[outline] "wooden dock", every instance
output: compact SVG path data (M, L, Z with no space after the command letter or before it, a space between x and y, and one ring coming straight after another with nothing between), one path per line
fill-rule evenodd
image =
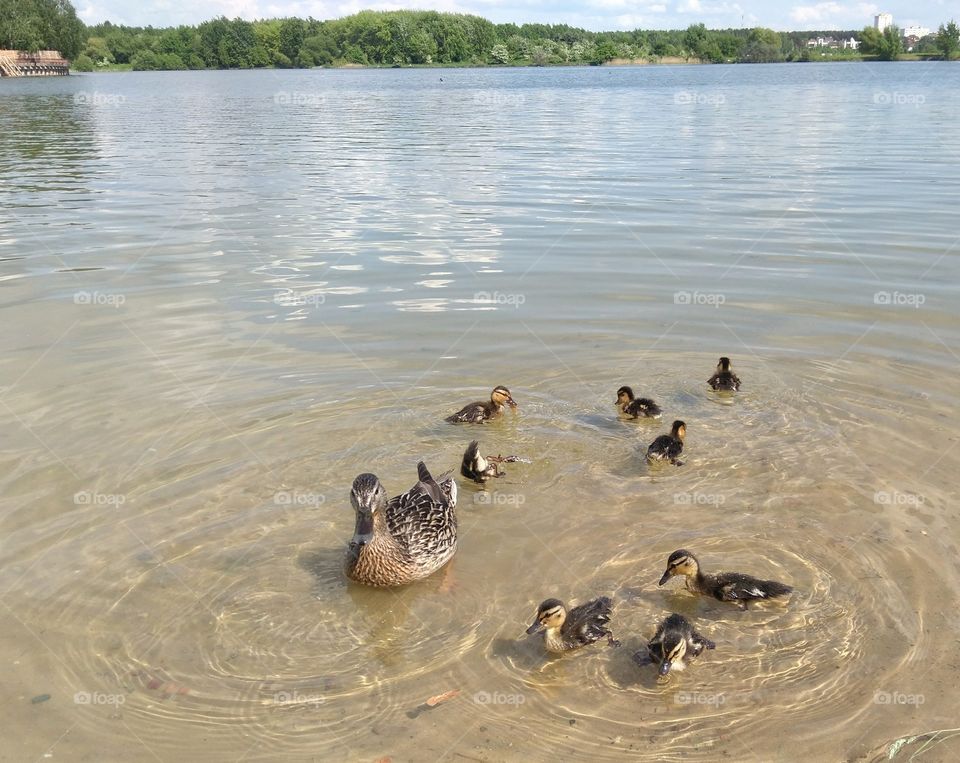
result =
M0 50L0 76L6 77L57 76L64 76L69 74L69 61L63 58L59 51L51 50L38 51L32 53L13 50Z

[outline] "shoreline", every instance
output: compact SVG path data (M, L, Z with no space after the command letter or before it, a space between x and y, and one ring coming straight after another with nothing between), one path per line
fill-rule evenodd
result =
M177 71L288 71L331 70L446 69L500 69L555 68L583 68L661 66L692 66L696 65L717 66L834 63L866 63L881 62L878 56L823 57L806 61L752 62L729 61L715 62L703 59L668 56L657 58L617 58L601 63L568 62L540 64L527 63L505 64L492 64L465 62L461 63L389 65L348 63L307 67L257 67L137 70L126 64L99 67L91 72L70 70L70 74L121 73L148 71L162 72ZM897 60L881 63L907 63L930 62L958 63L957 60L946 61L941 57L933 55L906 54Z

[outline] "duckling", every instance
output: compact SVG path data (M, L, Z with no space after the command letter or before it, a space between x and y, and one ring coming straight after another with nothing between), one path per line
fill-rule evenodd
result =
M791 586L776 581L762 580L742 573L726 573L708 574L701 571L698 560L689 550L681 549L672 553L667 560L667 567L658 584L662 586L674 575L686 575L686 587L690 591L715 598L720 601L736 602L741 609L746 610L748 602L754 600L776 599L790 594L793 590Z
M617 405L623 413L634 418L660 418L661 414L661 409L652 399L646 398L635 398L631 387L627 386L621 386L617 392Z
M491 398L489 402L478 401L465 406L458 412L446 418L448 423L482 423L500 415L505 404L515 409L517 405L509 391L505 386L499 385L491 392Z
M608 597L604 596L573 608L568 612L563 602L553 598L545 600L538 608L536 619L526 631L528 635L545 629L544 641L547 651L555 653L560 653L593 643L605 636L610 646L619 646L620 642L615 639L607 627L612 611L612 600Z
M660 435L649 445L646 456L648 461L659 461L668 460L679 467L683 464L678 459L683 449L685 433L685 422L675 419L669 434Z
M529 460L516 456L482 456L479 452L479 442L474 439L468 446L464 453L461 465L461 474L466 478L482 484L492 477L501 477L505 473L499 468L499 464L518 462L529 463Z
M697 657L706 649L715 649L715 643L705 638L696 632L688 620L683 615L672 613L660 623L654 636L647 646L647 653L637 652L633 658L641 665L653 662L659 664L659 676L667 676L671 670L679 671L686 667L684 656Z
M451 477L443 475L439 482L433 478L422 461L417 464L418 482L407 492L388 500L385 490L377 477L369 473L358 475L351 488L351 502L356 513L355 533L348 547L346 573L353 581L372 586L398 586L426 577L444 566L453 556L457 548L457 521L455 512L457 485Z
M708 384L715 390L736 391L740 389L741 381L733 371L729 357L720 357L715 373L708 379Z

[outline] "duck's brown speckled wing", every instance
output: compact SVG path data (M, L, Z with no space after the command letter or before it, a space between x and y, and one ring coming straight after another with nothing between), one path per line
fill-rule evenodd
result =
M437 482L421 462L418 466L419 478L417 484L406 493L393 498L387 503L386 512L387 525L391 535L404 549L411 560L424 569L437 569L447 562L455 552L457 543L457 521L455 511L457 492L456 483L448 476Z

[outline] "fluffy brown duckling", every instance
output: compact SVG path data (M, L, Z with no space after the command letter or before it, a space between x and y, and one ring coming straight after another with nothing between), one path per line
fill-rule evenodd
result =
M745 610L749 601L784 598L793 591L791 586L775 581L763 580L741 573L728 573L724 572L713 574L703 573L697 559L689 550L679 549L669 556L666 569L657 585L662 586L673 576L682 575L686 577L687 590L723 601L737 603L740 608Z
M547 650L554 653L566 652L595 642L605 636L610 646L619 646L620 642L616 640L607 625L612 613L612 601L609 597L603 596L568 610L563 602L557 599L548 599L541 603L537 611L536 619L526 632L528 634L544 631L544 642Z
M741 381L733 371L729 357L721 357L719 361L714 374L708 379L708 383L714 390L723 391L738 391L741 385Z
M682 452L685 438L685 422L676 419L672 424L671 433L658 436L649 446L646 455L647 460L651 462L668 461L678 466L682 465L678 458Z
M699 634L685 617L673 612L660 623L654 636L648 644L646 654L642 651L635 653L634 658L640 665L655 663L659 666L659 676L667 676L671 670L678 671L687 667L684 658L698 657L705 649L715 649L715 643Z
M448 423L482 423L497 417L500 415L505 405L516 408L517 404L514 400L509 390L505 386L499 385L492 390L490 402L479 401L468 404L456 413L446 418Z
M627 386L621 386L617 392L617 404L621 412L626 415L636 418L660 418L661 414L661 410L657 403L651 399L647 398L635 398L631 387Z
M461 465L461 474L466 478L482 484L491 478L504 476L504 472L498 466L503 463L529 463L529 460L518 456L482 456L479 451L479 441L473 440L468 446L464 453Z

